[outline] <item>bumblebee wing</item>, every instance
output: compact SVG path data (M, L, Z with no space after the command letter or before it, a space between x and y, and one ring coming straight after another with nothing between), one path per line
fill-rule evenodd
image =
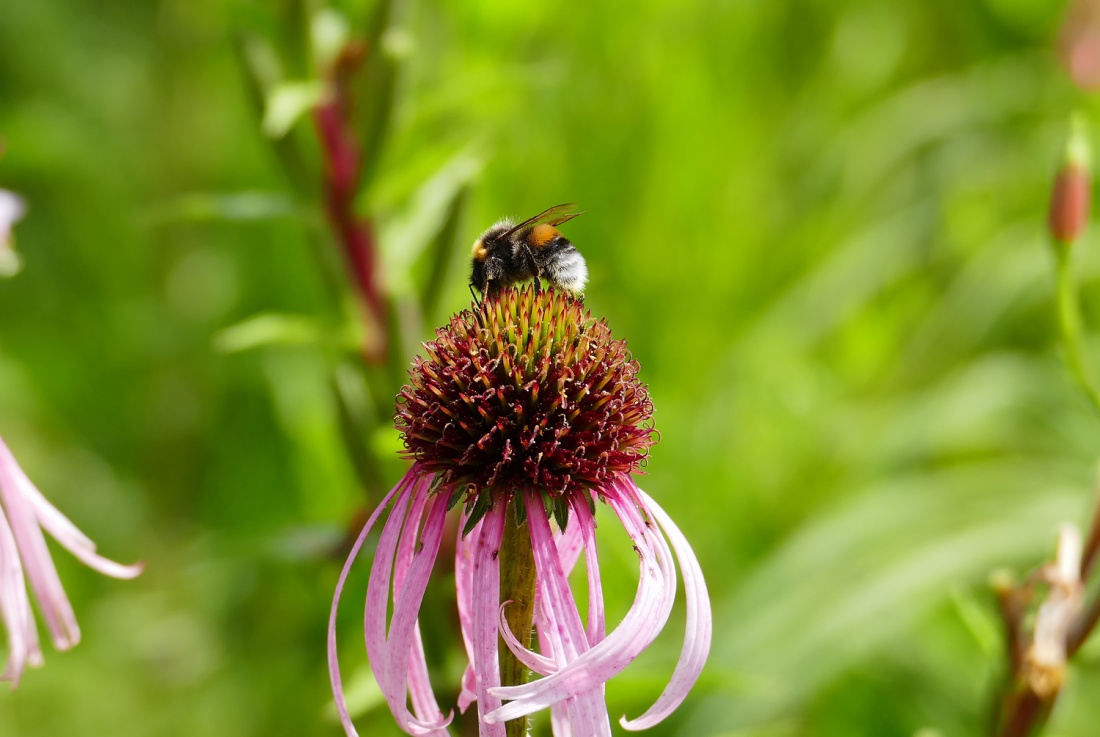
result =
M580 215L584 214L584 211L580 212L571 213L558 217L553 218L546 221L550 226L558 226Z
M562 211L570 209L576 206L575 203L566 203L554 206L514 226L501 237L507 237L512 235L524 228L542 222L547 222L552 225L557 225L575 217L582 213L575 213L561 216Z

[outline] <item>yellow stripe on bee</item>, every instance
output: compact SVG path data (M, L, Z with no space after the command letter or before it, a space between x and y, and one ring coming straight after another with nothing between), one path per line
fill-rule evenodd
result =
M488 252L484 245L482 239L475 240L471 254L472 258L479 261L485 260L488 254Z
M539 224L533 228L528 238L530 245L536 248L541 248L560 235L560 232L553 226L546 224Z

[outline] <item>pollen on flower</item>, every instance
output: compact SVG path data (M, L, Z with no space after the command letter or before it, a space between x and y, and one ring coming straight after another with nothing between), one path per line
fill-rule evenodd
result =
M558 498L582 489L601 490L617 476L638 468L656 438L652 425L653 406L624 340L614 340L606 321L595 321L575 298L560 291L545 290L536 295L531 288L507 291L453 317L425 347L426 355L415 360L409 382L399 394L394 426L402 432L407 454L426 471L438 474L440 485L476 494L485 489L511 490L534 488Z

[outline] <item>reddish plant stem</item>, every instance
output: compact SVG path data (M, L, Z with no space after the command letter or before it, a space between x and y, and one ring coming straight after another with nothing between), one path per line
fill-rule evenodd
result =
M378 276L378 252L376 239L371 222L357 216L354 210L354 200L362 166L362 156L357 142L350 132L346 120L346 107L338 97L317 107L313 111L314 123L325 160L324 196L326 213L344 253L355 286L362 299L367 334L363 354L367 362L376 364L384 362L388 347L385 307L381 294Z
M1043 723L1045 714L1049 713L1053 703L1045 703L1033 691L1025 690L1014 695L1006 705L1006 716L999 737L1027 737L1032 734L1036 726Z

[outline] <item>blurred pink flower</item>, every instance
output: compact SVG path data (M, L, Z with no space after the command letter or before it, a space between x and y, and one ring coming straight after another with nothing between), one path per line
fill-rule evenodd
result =
M357 735L344 701L335 640L337 606L347 575L376 520L389 508L371 568L364 613L366 648L372 671L400 728L410 735L446 736L451 717L443 715L432 691L417 618L443 536L447 511L464 500L455 567L459 618L469 661L458 702L461 711L477 702L480 737L506 737L506 723L548 708L556 736L611 737L604 685L649 646L665 626L675 599L678 563L684 578L687 629L680 657L666 689L643 715L619 723L628 730L649 728L669 715L684 699L702 671L710 647L712 628L710 603L702 571L688 541L664 511L636 485L633 476L653 442L652 405L624 342L611 339L609 327L585 314L580 303L559 293L508 290L453 318L410 371L411 385L401 390L395 422L415 463L378 507L354 545L339 580L330 615L328 645L330 673L339 714L348 735ZM607 505L629 535L640 563L640 579L632 606L617 627L607 632L595 532L599 503ZM506 588L502 548L508 534L529 545L535 571L533 616L539 651L528 649L527 632L512 634L504 615L511 603L500 601ZM502 685L500 638L517 660L541 678L526 683ZM588 591L587 616L582 617L567 578L584 552Z
M1084 90L1093 91L1100 89L1100 0L1075 0L1067 13L1059 34L1058 49L1062 62L1073 81Z
M100 573L117 578L133 578L142 571L142 563L126 567L95 554L95 544L47 501L26 476L5 443L0 438L0 613L8 636L9 656L1 680L11 680L13 688L18 684L26 665L39 666L44 662L24 577L28 579L55 646L59 650L66 650L80 642L80 631L46 544L43 529L82 562Z
M0 189L0 246L9 245L11 238L11 233L13 225L22 218L25 213L25 204L19 196L7 190Z
M0 189L0 276L11 276L19 271L20 264L19 257L12 247L13 238L12 234L13 226L24 216L26 208L24 201L17 195L7 190Z

